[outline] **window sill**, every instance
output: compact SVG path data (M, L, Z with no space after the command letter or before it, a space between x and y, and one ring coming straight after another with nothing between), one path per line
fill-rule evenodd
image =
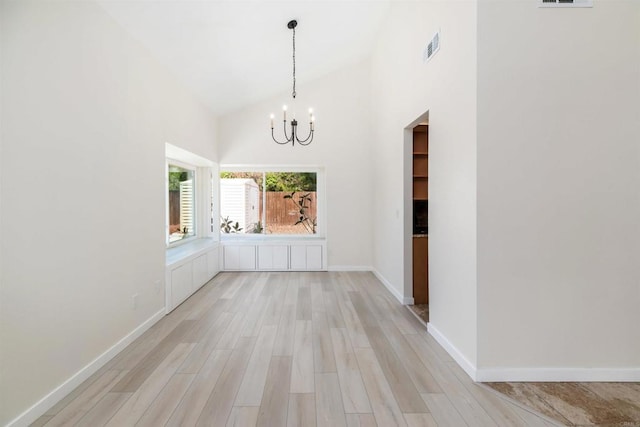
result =
M211 238L198 238L186 243L166 249L166 266L170 266L184 260L197 255L213 247L218 247L218 242Z
M248 242L273 242L308 241L321 241L326 240L326 237L322 235L276 235L254 234L238 234L232 233L230 234L221 234L221 242L231 242L235 243Z

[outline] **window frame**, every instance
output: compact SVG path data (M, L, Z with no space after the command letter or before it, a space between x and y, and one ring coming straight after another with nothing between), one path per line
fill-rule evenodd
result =
M199 190L201 186L200 183L200 178L197 166L183 162L182 161L167 157L166 162L165 174L166 178L165 188L166 194L166 214L165 241L167 248L178 246L198 238L200 230L200 222L201 220L199 211L201 203L200 201L201 195ZM175 166L192 172L194 181L193 190L193 225L194 231L193 235L181 239L174 242L169 241L170 235L169 231L170 221L169 190L169 172L170 166Z
M164 191L165 207L165 246L167 250L202 239L212 239L219 242L219 228L211 225L220 223L216 220L219 216L219 172L217 163L184 149L169 143L165 143ZM194 213L195 219L194 224L195 232L193 236L169 243L169 184L169 164L194 171L195 186L194 191Z
M221 240L249 239L266 239L271 240L284 239L288 240L295 239L322 239L326 238L327 223L326 208L326 177L324 167L315 165L301 166L289 166L245 165L237 165L221 164L218 173L218 201L219 213L221 208L220 189L220 173L227 172L274 173L280 172L305 173L316 173L316 188L317 220L316 233L312 234L292 234L240 233L220 233ZM259 218L263 222L266 218ZM263 194L262 198L267 197Z

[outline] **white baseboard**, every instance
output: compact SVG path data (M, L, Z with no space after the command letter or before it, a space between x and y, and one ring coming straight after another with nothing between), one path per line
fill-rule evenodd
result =
M431 323L427 323L427 329L430 334L447 352L469 376L473 381L477 381L477 371L476 366L472 363Z
M17 427L28 426L36 420L57 403L70 393L83 382L96 372L128 345L140 336L163 317L165 316L165 309L164 307L106 351L91 362L31 407L7 424L7 427Z
M367 272L372 271L372 267L368 266L355 266L341 265L337 265L335 266L330 266L328 267L328 271L333 272Z
M406 305L411 305L414 303L414 299L411 297L405 297L391 285L391 283L374 268L370 269L376 277L389 291L401 304Z
M482 368L477 370L477 376L476 381L481 382L640 382L640 368Z
M625 368L524 368L478 368L468 361L464 356L432 323L427 323L427 330L434 338L470 377L474 382L640 382L640 368L635 367Z

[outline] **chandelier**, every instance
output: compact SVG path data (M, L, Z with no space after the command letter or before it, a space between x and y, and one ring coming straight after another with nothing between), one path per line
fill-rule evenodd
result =
M290 133L287 129L287 106L283 105L283 127L285 140L281 142L274 136L274 115L271 113L271 132L272 138L277 144L284 145L290 143L294 146L296 142L301 145L305 146L310 144L313 139L315 118L312 109L309 109L309 133L306 138L300 139L298 135L298 123L295 117L295 111L290 122ZM292 96L294 101L296 97L296 81L295 50L295 29L297 25L297 20L292 20L288 22L287 27L293 31L293 87Z

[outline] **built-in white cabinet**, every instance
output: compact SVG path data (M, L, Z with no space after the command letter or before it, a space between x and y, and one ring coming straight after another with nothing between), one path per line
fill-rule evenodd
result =
M319 271L326 270L326 240L315 239L310 241L271 241L267 240L261 241L250 240L246 241L235 241L223 242L223 256L221 261L223 270L232 271L287 271L291 270L304 271Z
M257 247L258 253L258 270L289 270L289 247L286 245L262 245Z
M193 242L167 250L165 298L166 312L168 313L174 309L206 283L220 271L219 264L219 251L218 244L205 239L200 239Z
M191 264L183 264L170 271L170 293L172 300L183 302L192 292L193 284L193 274Z
M306 246L295 245L291 247L291 256L290 254L291 262L291 270L302 270L306 269Z
M252 245L225 245L223 248L223 264L225 270L256 270L256 247Z
M202 254L194 259L192 263L193 279L193 283L196 284L200 283L204 284L209 279L208 275L207 256L206 254Z
M216 246L215 248L207 252L206 251L207 267L207 274L209 278L213 277L218 274L219 270L220 270L219 265L219 248Z
M321 270L323 265L323 247L320 245L293 245L290 247L291 255L291 270Z

